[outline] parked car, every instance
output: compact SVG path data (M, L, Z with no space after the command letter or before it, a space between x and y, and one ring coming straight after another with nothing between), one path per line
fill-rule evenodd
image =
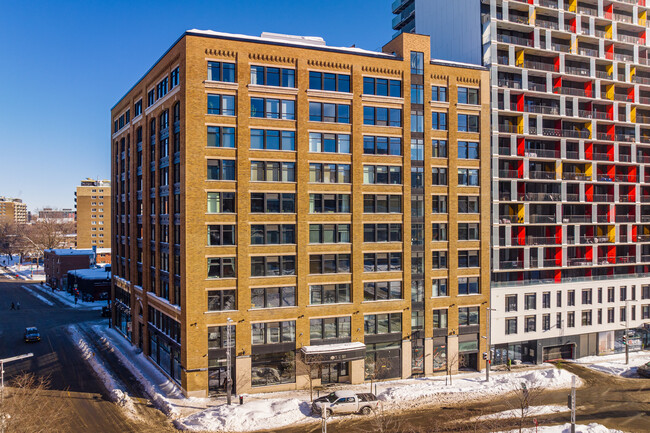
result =
M323 409L327 411L327 417L336 414L343 414L358 413L367 415L378 408L380 404L375 395L371 393L356 393L353 391L347 391L346 390L333 392L326 396L316 399L312 405L312 413L321 414Z
M643 377L650 378L650 362L649 362L645 364L639 367L638 367L637 371L639 375Z
M24 338L25 342L29 343L30 342L37 342L41 340L40 334L37 328L35 327L28 327L25 329Z
M111 317L111 310L109 306L103 306L101 312L101 316L104 317Z

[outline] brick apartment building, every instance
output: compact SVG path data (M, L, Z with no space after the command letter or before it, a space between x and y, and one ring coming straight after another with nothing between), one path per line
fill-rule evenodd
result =
M0 222L2 220L19 224L23 224L27 223L27 207L26 203L23 203L21 199L4 197L0 197Z
M118 329L191 396L222 392L225 384L227 319L232 319L232 375L237 392L258 392L306 387L305 353L335 357L319 370L319 381L361 383L368 378L398 378L484 367L486 309L489 296L489 77L483 67L438 62L430 58L428 36L401 34L377 52L327 46L322 39L270 34L254 37L205 31L186 31L112 109L112 228L114 323Z
M111 189L109 180L99 180L87 179L81 181L80 186L77 186L75 194L75 203L77 218L76 226L77 234L77 248L90 248L94 246L98 248L110 248L111 230L110 220L111 210Z

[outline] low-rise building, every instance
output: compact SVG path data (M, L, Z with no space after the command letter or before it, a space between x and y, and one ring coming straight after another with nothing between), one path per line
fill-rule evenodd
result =
M68 271L67 276L67 291L74 294L84 301L102 301L110 299L111 275L111 266L105 266L88 269L80 269Z
M82 250L69 248L70 249L52 249L44 250L44 269L47 284L54 288L63 289L67 287L67 275L68 271L78 269L88 269L95 264L95 252L91 249Z

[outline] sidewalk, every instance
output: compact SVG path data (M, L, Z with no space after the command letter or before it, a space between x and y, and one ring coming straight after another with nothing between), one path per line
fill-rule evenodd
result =
M629 364L625 364L625 354L621 353L597 356L591 356L577 359L575 363L583 365L589 368L609 374L629 378L638 378L637 368L642 365L650 361L650 351L637 351L629 353Z
M15 264L5 268L6 273L10 275L15 278L17 275L21 280L41 281L45 281L45 276L43 266L25 265Z
M62 303L71 308L87 310L101 310L103 307L108 305L108 301L83 302L80 297L76 303L73 295L65 291L59 290L52 290L50 286L46 284L41 285L39 284L32 284L31 287L41 293Z

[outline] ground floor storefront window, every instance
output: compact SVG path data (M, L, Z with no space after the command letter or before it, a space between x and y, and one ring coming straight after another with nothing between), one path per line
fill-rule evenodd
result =
M433 342L433 372L447 371L447 337L434 337Z
M211 395L225 394L227 390L228 367L227 362L228 338L228 326L215 326L208 328L208 390ZM235 355L236 339L235 325L230 327L231 369L231 378L232 390L234 393L236 384L235 365L236 353Z
M129 310L120 304L116 303L116 318L115 327L124 335L130 340L132 339L131 324L131 315Z
M167 374L176 381L180 383L181 375L180 345L170 339L149 326L149 340L150 358Z
M255 387L258 386L267 386L288 383L295 383L295 350L285 352L269 353L251 354L251 385Z
M411 360L411 375L424 375L424 339L417 339L413 341Z
M478 370L478 358L479 342L477 334L466 334L464 335L459 335L459 340L458 347L459 355L458 362L460 370Z
M401 377L401 340L393 342L370 344L366 343L365 369L365 376L367 380L374 379L382 380L383 379L397 378Z
M529 341L531 342L498 345L494 346L494 353L492 361L492 365L506 365L509 359L513 363L519 362L536 363L536 349L537 341Z

